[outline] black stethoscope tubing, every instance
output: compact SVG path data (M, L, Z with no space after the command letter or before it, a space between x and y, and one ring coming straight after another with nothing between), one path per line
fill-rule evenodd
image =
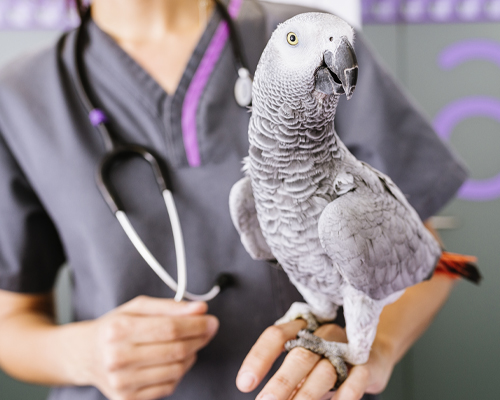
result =
M227 9L224 5L220 0L214 0L216 6L222 17L228 25L230 34L230 40L232 48L234 58L238 69L243 68L250 72L250 69L248 63L242 51L242 41L237 28Z
M196 295L186 291L187 284L184 246L180 224L172 194L171 187L166 167L159 156L145 146L136 144L124 143L112 134L106 125L107 117L102 110L94 106L88 86L82 60L83 38L83 27L90 18L90 8L82 17L81 24L77 32L74 60L76 67L76 74L71 74L74 85L78 96L89 117L91 123L102 138L106 153L99 162L96 175L96 181L98 189L112 212L117 218L127 235L146 262L170 288L176 292L175 300L179 301L183 299L208 301L218 295L222 289L233 284L233 278L230 274L222 273L217 278L216 283L210 291L202 295ZM131 225L110 179L111 170L118 162L138 156L145 160L151 167L160 191L164 197L173 231L178 269L178 282L172 279L149 251ZM247 62L241 50L241 42L238 31L225 6L218 0L214 0L218 10L228 25L230 33L230 39L235 61L238 69L239 79L251 79ZM182 273L180 264L184 264Z

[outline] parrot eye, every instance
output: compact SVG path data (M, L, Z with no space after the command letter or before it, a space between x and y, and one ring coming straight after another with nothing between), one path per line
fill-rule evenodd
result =
M294 46L298 44L298 38L296 34L292 32L289 32L287 36L287 40L290 45Z

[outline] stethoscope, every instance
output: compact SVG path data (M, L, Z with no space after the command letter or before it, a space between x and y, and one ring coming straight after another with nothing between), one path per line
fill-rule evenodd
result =
M94 106L85 84L83 65L81 60L82 38L83 25L91 18L89 9L82 18L81 24L77 32L77 39L74 56L77 73L72 76L77 93L89 117L91 123L99 133L105 145L106 153L102 158L97 169L96 182L99 190L110 209L117 219L129 239L136 249L151 268L167 286L176 292L174 299L179 302L183 299L202 301L208 301L214 298L226 287L234 283L231 275L224 273L218 276L216 282L210 291L204 294L194 294L187 291L187 278L185 249L182 231L165 165L153 151L141 145L124 143L118 140L116 136L112 135L106 126L107 118L105 113L100 109ZM110 181L110 173L113 166L121 160L133 158L139 157L145 160L150 164L167 209L173 234L177 265L177 282L172 278L151 253L132 225L124 210L120 200ZM251 102L251 95L252 79L245 59L241 51L241 42L236 28L225 6L218 0L214 0L218 10L229 26L230 38L238 73L238 78L235 85L235 98L238 104L243 107L249 106Z

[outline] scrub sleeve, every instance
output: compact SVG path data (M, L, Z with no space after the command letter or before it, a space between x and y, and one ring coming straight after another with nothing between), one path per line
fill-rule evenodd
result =
M52 290L57 272L65 258L64 252L54 225L7 146L0 134L0 264L0 289L13 291L21 293L37 293L48 292Z

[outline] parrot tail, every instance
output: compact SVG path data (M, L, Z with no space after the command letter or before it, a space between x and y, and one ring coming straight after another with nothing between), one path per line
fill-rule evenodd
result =
M457 279L461 277L477 284L481 281L482 277L476 264L478 258L471 256L469 256L443 251L440 259L436 267L435 272L437 274L443 274L453 279Z

